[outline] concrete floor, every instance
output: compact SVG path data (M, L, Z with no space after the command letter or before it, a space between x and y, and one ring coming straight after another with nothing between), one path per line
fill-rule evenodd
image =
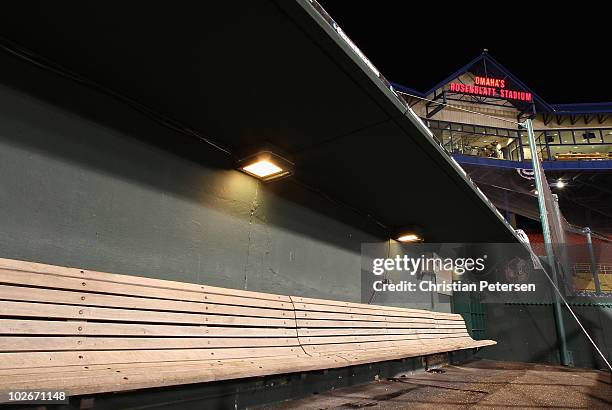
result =
M529 408L612 409L612 381L609 373L598 371L521 363L478 360L459 366L449 365L441 368L441 372L422 372L393 379L374 381L368 384L339 389L315 395L299 400L286 401L265 408L280 410L291 409L353 409L357 408L382 409L425 408L429 409L468 408L513 408L522 409Z

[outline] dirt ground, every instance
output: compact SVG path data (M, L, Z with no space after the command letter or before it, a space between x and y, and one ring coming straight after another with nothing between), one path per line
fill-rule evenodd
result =
M353 409L357 408L378 409L424 409L478 409L507 408L526 409L531 408L600 409L612 409L612 381L610 373L599 371L522 363L478 360L460 366L450 365L444 366L438 371L422 372L331 391L310 396L304 399L282 402L265 408L278 410L293 409Z

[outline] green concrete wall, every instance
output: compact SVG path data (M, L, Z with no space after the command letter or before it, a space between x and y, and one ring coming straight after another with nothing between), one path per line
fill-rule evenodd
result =
M560 364L552 307L551 305L518 305L488 304L484 306L487 312L487 337L494 340L498 341L498 345L486 348L478 354L483 357L492 359L555 364ZM581 322L605 356L611 362L612 342L612 308L608 307L584 306L571 306ZM563 307L565 329L568 348L573 359L574 366L587 368L606 369L607 367L567 309Z
M272 184L264 184L249 176L220 165L219 153L201 141L184 137L103 96L51 76L25 72L15 74L15 78L31 78L19 88L0 86L0 257L241 289L360 302L361 243L385 240L385 233L374 221L328 199L290 179ZM395 300L395 304L449 311L450 303L436 299L436 304L424 306L410 300ZM381 243L381 256L386 255L388 245Z

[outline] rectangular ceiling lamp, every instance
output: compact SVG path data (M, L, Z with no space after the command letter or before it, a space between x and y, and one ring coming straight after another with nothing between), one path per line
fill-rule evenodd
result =
M238 169L245 173L250 175L265 182L276 180L289 176L293 173L294 165L291 161L279 155L267 150L263 151L260 151L239 161Z

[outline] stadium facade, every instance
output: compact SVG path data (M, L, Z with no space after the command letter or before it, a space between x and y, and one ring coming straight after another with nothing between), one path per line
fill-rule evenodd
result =
M526 132L515 124L532 117L538 144L538 153L544 161L559 161L558 168L571 168L577 165L569 162L612 160L612 103L552 104L543 99L485 51L479 56L427 91L420 92L398 84L393 84L394 88L410 102L413 109L427 124L443 147L454 155L465 155L502 160L519 161L529 160L531 156ZM612 162L608 162L590 166L609 167ZM589 166L581 163L581 167Z
M587 227L605 235L612 233L612 211L609 205L612 199L612 102L569 104L554 104L546 101L494 58L486 51L423 93L395 82L391 84L395 91L406 99L412 109L430 130L438 144L461 165L496 207L505 212L508 220L516 227L516 214L537 221L539 216L533 179L529 174L532 154L525 129L521 125L528 117L533 121L537 142L537 150L547 174L551 188L558 196L561 210L570 224L580 229Z

